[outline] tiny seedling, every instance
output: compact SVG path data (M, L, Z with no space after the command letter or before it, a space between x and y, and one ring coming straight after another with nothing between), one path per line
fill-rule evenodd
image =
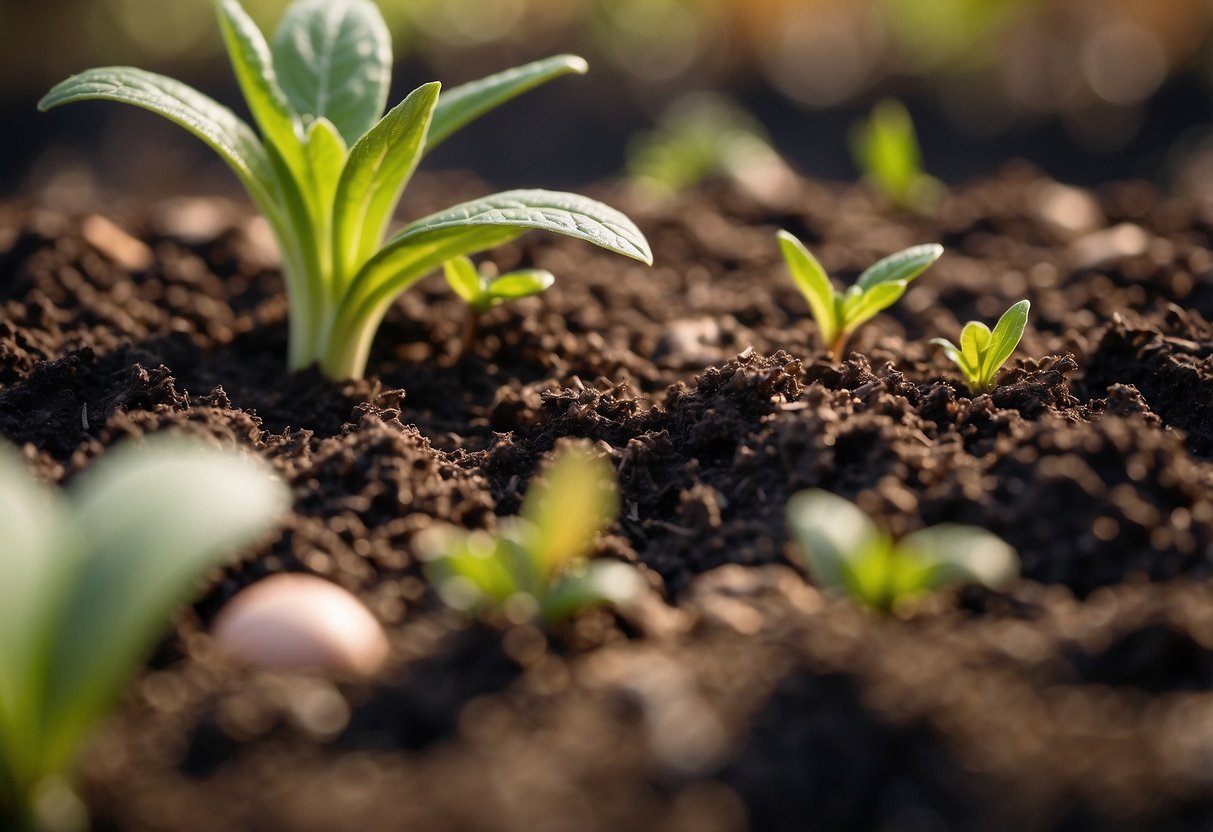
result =
M818 326L823 342L835 363L841 363L846 342L858 327L897 301L904 293L909 283L923 272L943 254L943 248L935 244L916 246L884 258L863 272L855 283L844 292L836 292L824 270L809 250L794 236L786 231L779 231L778 237L783 254L795 283L807 300L812 315Z
M1019 565L1016 551L994 534L977 527L943 524L916 532L896 541L851 502L821 489L796 493L787 506L788 522L803 562L817 586L845 595L876 610L889 613L909 601L953 584L976 583L995 589L1004 588L1017 578Z
M648 242L626 215L581 195L537 190L509 191L469 202L415 221L384 242L401 194L423 155L471 121L520 94L561 75L586 72L585 60L565 54L519 67L443 92L437 82L420 86L383 117L392 63L389 33L377 6L369 0L298 0L288 8L270 45L236 0L215 0L223 37L239 84L262 137L224 106L172 78L129 67L92 68L58 84L38 104L42 111L76 101L98 99L129 103L163 115L202 139L229 164L269 223L280 247L289 304L289 367L298 370L316 362L333 379L357 378L364 375L371 343L387 310L403 291L453 257L477 253L507 243L533 228L557 232L651 264Z
M264 465L243 456L202 449L177 440L150 439L142 447L129 444L110 450L72 483L65 496L36 483L10 449L0 446L0 527L4 536L0 586L0 828L63 829L78 825L83 813L69 786L71 767L91 729L114 703L128 679L168 627L171 615L196 589L199 578L232 550L250 543L271 529L289 503L289 494Z
M444 274L447 282L454 292L466 302L468 308L461 341L460 357L467 355L472 349L476 335L480 316L492 308L507 301L521 299L542 293L554 284L555 278L549 271L538 269L521 270L494 277L480 271L468 257L460 256L447 261L444 265Z
M858 125L852 133L852 155L867 181L894 207L918 213L931 211L943 190L940 182L924 172L914 125L906 108L899 101L888 99L878 103L874 108L869 119Z
M559 454L527 491L520 516L504 519L497 534L444 527L435 528L420 538L418 546L427 563L427 572L442 599L452 607L470 614L496 609L513 623L537 620L552 625L593 604L625 604L642 596L648 584L632 565L609 559L590 561L586 558L598 533L607 527L619 510L611 466L584 446L572 446Z
M971 390L977 394L987 393L995 387L995 379L999 370L1014 352L1020 341L1026 327L1030 305L1029 300L1022 300L1009 308L1000 318L992 332L983 322L970 321L963 327L959 347L942 338L932 339L931 343L941 346L948 358L960 368Z

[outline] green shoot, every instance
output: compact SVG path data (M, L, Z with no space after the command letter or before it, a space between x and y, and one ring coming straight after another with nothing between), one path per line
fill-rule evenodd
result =
M778 237L783 254L795 283L807 300L812 315L818 326L823 342L835 363L841 363L846 342L858 327L897 301L904 293L908 284L922 273L942 255L943 248L936 244L916 246L882 259L862 273L856 282L843 293L835 290L824 270L813 255L796 237L785 231L779 231Z
M633 566L609 559L590 562L586 558L597 534L607 527L619 511L612 467L584 445L576 445L560 452L527 492L520 516L503 520L498 534L445 527L435 528L418 541L429 576L446 604L469 614L495 609L513 623L539 620L551 626L587 607L598 604L626 604L644 594L647 582Z
M447 261L444 265L444 274L447 282L454 292L466 302L468 309L465 320L459 354L461 358L471 352L475 340L480 316L492 308L510 300L515 300L540 294L552 286L556 279L547 270L533 269L515 271L495 278L478 270L469 258L461 256Z
M1026 327L1030 305L1029 300L1022 300L1009 308L1001 317L992 332L983 322L969 321L962 330L960 348L943 338L932 339L931 343L941 346L948 358L960 368L972 392L979 395L994 389L997 372L1014 352L1020 341Z
M415 221L388 239L387 231L401 195L423 155L472 120L528 90L560 76L588 70L583 59L565 54L519 67L441 93L438 82L422 85L383 116L392 61L389 34L378 7L369 0L298 0L288 8L270 45L236 0L215 0L221 31L236 76L261 135L225 107L174 79L129 67L90 69L59 83L38 103L41 111L76 101L99 99L133 104L168 118L203 140L229 164L273 229L281 252L290 308L289 367L297 370L315 363L334 380L364 375L373 336L399 294L453 257L473 254L507 243L533 228L562 233L650 264L653 258L646 239L628 218L614 209L576 194L531 190L510 191L475 200Z
M797 493L788 504L787 517L800 556L814 582L824 589L846 595L878 612L891 612L914 599L954 584L977 583L995 589L1006 587L1019 576L1017 552L995 535L978 527L944 524L916 532L896 541L851 502L821 489Z
M199 578L233 549L247 545L271 529L289 503L289 494L265 466L252 459L158 438L141 447L130 444L110 450L72 484L65 497L36 482L8 449L0 446L0 529L4 530L3 578L0 582L0 827L55 829L71 824L63 818L83 812L67 784L73 763L93 726L111 707L131 675L166 630L173 612L196 590Z
M904 105L895 100L888 99L877 103L867 121L857 125L852 134L852 153L866 180L894 207L918 213L926 213L932 209L942 192L942 184L924 172L917 138L912 120Z

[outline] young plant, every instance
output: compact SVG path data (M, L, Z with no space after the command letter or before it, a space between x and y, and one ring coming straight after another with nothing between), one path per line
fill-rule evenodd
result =
M818 326L824 346L829 350L833 361L839 364L843 359L846 342L859 326L896 302L904 293L909 283L923 272L943 254L943 248L936 244L916 246L882 259L862 273L856 282L844 292L836 291L818 261L796 237L786 231L779 231L778 237L783 255L795 283L807 300L812 315Z
M818 587L847 595L877 611L890 612L907 602L951 584L976 583L996 589L1005 587L1017 578L1019 565L1016 551L995 535L977 527L943 524L916 532L896 541L851 502L820 489L796 493L787 506L787 519L804 565Z
M480 316L492 308L507 301L533 296L544 292L554 284L555 278L549 271L537 269L529 269L512 272L495 278L481 272L470 259L463 255L447 261L444 265L445 279L455 293L466 302L468 309L465 319L461 342L460 358L471 352L475 340Z
M607 527L619 510L612 467L585 446L573 446L558 454L527 492L520 516L502 520L498 535L480 531L468 532L451 527L435 528L418 542L431 580L447 605L471 614L494 608L512 622L539 620L550 626L594 604L621 604L633 601L645 593L647 582L633 566L607 558L590 562L586 558L597 534Z
M65 497L35 481L10 449L0 446L0 527L4 535L0 588L0 828L57 830L81 821L82 811L69 786L70 769L92 727L110 708L135 669L167 629L173 612L195 592L199 578L233 549L246 545L270 530L289 503L289 494L265 466L250 458L198 448L176 440L154 438L139 446L130 443L109 451L72 483Z
M404 188L423 155L473 119L528 90L567 73L584 73L588 67L580 57L563 55L532 63L440 93L438 82L422 85L383 116L392 60L388 30L378 9L370 0L298 0L287 9L270 46L236 0L215 0L222 34L236 76L262 137L227 108L174 79L130 67L93 68L59 83L38 103L41 111L81 100L102 99L132 104L160 114L202 139L229 164L269 223L279 243L290 308L289 367L297 370L316 362L330 378L354 378L364 375L372 338L396 297L447 260L502 245L535 228L578 238L647 263L653 259L647 241L627 216L580 195L538 190L509 191L469 202L415 221L384 242L387 229Z
M931 343L943 347L945 353L961 370L972 392L980 395L994 389L997 372L1014 352L1020 341L1026 326L1030 305L1029 300L1022 300L1009 308L1001 317L992 332L983 322L969 321L962 330L959 348L943 337L932 339Z
M932 209L940 196L942 185L924 171L918 142L912 119L903 104L888 98L875 106L868 120L858 125L852 133L852 155L867 181L894 207L918 213L925 213Z

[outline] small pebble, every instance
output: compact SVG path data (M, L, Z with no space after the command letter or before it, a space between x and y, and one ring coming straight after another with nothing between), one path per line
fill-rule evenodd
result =
M279 574L255 583L235 596L219 613L212 628L213 637L221 652L256 667L271 669L312 669L335 673L372 674L382 666L388 654L388 643L381 627L369 610L352 594L331 582L309 575Z

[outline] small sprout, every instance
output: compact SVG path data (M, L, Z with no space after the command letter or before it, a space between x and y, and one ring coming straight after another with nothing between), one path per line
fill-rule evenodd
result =
M943 188L940 182L924 172L919 145L912 120L904 105L895 100L885 99L875 106L869 119L856 127L852 134L852 153L866 180L894 207L918 213L930 212L938 200Z
M708 93L696 93L681 98L668 108L652 131L637 135L630 143L627 156L627 170L630 177L639 187L658 196L667 197L683 192L713 177L724 175L762 191L762 183L773 180L786 181L787 166L772 147L764 128L750 113L725 97Z
M1019 565L1016 551L994 534L977 527L943 524L916 532L896 541L851 502L820 489L797 493L787 505L788 522L803 562L817 586L849 596L873 609L888 613L905 603L951 584L977 583L995 589L1005 588L1017 578Z
M8 448L0 447L0 526L5 536L0 585L0 828L60 829L59 810L71 803L70 770L93 726L106 714L135 670L166 631L176 609L196 591L200 577L233 550L248 545L270 530L289 504L289 494L264 465L251 458L201 449L175 440L153 438L141 446L129 444L109 451L73 482L65 497L35 482ZM51 807L44 802L48 790L56 796Z
M971 390L977 394L986 393L993 389L998 371L1013 353L1020 342L1026 326L1030 305L1029 300L1022 300L1009 308L1001 317L992 332L983 322L969 321L962 330L960 348L943 338L932 339L931 343L941 346L948 358L960 368Z
M574 446L560 453L527 492L520 516L502 520L499 534L442 527L431 530L418 541L427 565L427 573L445 603L470 615L493 608L516 624L538 619L552 625L594 604L621 605L635 601L646 592L647 583L635 567L615 560L586 560L596 535L608 526L619 510L611 466L584 446Z
M521 299L542 293L554 284L555 278L549 271L538 269L519 270L494 278L477 269L471 260L463 255L447 261L444 265L444 274L447 282L455 293L466 302L468 308L462 336L460 354L461 358L471 352L477 332L479 317L492 308L507 301Z
M884 258L863 272L855 283L844 292L836 292L822 267L808 249L794 236L786 231L779 231L778 236L782 252L794 281L808 302L811 313L818 326L824 346L828 348L834 363L841 363L846 342L858 327L897 301L904 293L908 284L922 273L942 255L943 248L936 244L916 246Z
M392 62L390 35L378 7L369 0L298 0L288 7L270 44L237 0L214 0L219 22L235 75L261 135L229 109L172 78L129 67L89 69L56 85L38 104L41 111L83 100L109 100L145 108L179 124L209 145L232 168L271 227L281 250L289 311L288 366L295 371L315 363L332 379L360 378L365 372L371 344L384 316L401 293L454 256L478 253L505 244L534 228L563 234L650 264L653 258L647 241L629 218L608 206L576 194L533 190L508 191L465 203L415 221L390 238L387 232L402 193L424 155L471 121L527 91L563 75L586 73L586 61L570 54L544 59L442 92L437 82L423 84L385 114Z

